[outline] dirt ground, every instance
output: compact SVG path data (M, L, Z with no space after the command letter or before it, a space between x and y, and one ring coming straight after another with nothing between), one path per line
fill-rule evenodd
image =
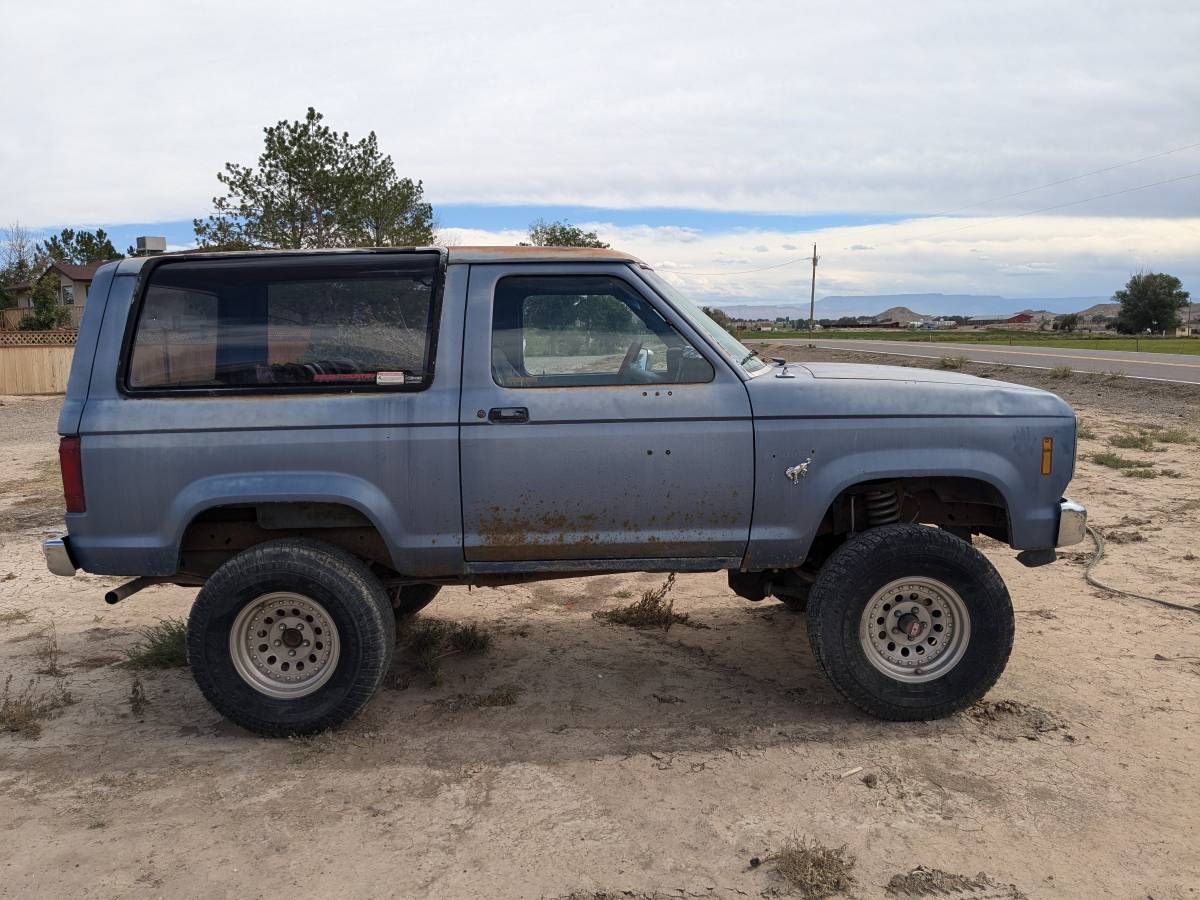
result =
M730 593L721 574L681 575L672 596L691 622L664 633L637 631L592 617L663 581L659 575L608 576L488 590L448 589L427 615L481 625L496 637L486 656L446 659L440 686L399 658L392 682L357 720L336 733L306 741L261 740L225 722L205 703L185 670L136 672L115 666L146 625L186 614L195 590L157 586L113 608L102 602L104 577L56 578L45 572L38 541L61 527L54 437L57 399L0 398L0 678L12 676L10 691L67 689L74 702L44 721L41 735L0 734L0 897L434 896L439 897L743 897L788 891L772 855L792 837L813 839L854 856L852 896L1197 898L1200 885L1200 617L1089 587L1082 576L1091 543L1067 550L1054 566L1025 570L1005 546L982 542L1013 593L1018 637L1007 671L985 701L965 714L933 723L895 724L870 720L845 704L820 677L807 645L804 619L772 601L752 605ZM1151 464L1160 477L1143 480L1081 459L1071 491L1108 538L1108 554L1095 571L1101 581L1186 604L1200 604L1200 446L1156 442L1153 449L1115 451ZM968 366L968 371L1049 387L1074 403L1090 436L1080 442L1086 458L1132 427L1200 429L1200 392L1149 383ZM482 706L473 699L508 685L519 687L513 706ZM42 674L50 624L61 652L59 676ZM896 880L920 865L965 877ZM130 700L138 681L145 703Z

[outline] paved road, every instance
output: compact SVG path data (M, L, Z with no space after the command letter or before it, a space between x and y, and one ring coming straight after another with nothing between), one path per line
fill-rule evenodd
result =
M914 342L883 340L826 340L818 338L814 343L822 348L871 354L882 353L922 358L953 357L962 356L972 361L1044 369L1069 365L1074 371L1110 374L1134 378L1200 385L1200 356L1138 352L1026 346L1005 346L962 343ZM810 342L804 339L781 339L773 343L805 345Z

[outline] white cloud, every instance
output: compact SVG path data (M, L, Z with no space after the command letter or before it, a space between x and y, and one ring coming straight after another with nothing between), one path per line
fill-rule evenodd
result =
M752 237L781 250L750 257L736 254L748 234L708 234L680 242L673 228L594 226L603 240L644 260L699 300L738 298L787 302L808 299L810 270L806 256L786 266L796 255L782 248L818 241L819 247L850 248L869 235L873 252L819 249L817 295L922 292L1001 294L1009 296L1109 296L1138 268L1176 273L1193 292L1200 293L1200 218L1109 218L1032 216L1017 220L914 220L888 225L831 228L802 234L773 231L755 231ZM450 229L457 243L513 243L524 236L521 232ZM1137 257L1130 255L1129 246L1144 248Z
M434 202L557 203L620 207L669 206L748 211L932 213L1185 144L1200 131L1200 4L1171 2L1120 4L1015 2L986 5L943 0L901 5L859 0L703 5L677 0L570 7L542 2L430 4L377 5L366 0L166 3L152 9L131 0L14 3L4 6L0 57L21 80L4 93L5 128L0 131L0 216L34 224L175 220L206 212L223 162L255 160L263 126L317 105L332 126L359 135L373 128L403 173L422 178ZM1200 170L1200 154L1192 151L988 207L1003 210L1030 209ZM1089 214L1194 215L1194 181L1115 198L1085 209ZM47 49L47 34L70 51L70 63ZM1129 52L1152 41L1154 53Z

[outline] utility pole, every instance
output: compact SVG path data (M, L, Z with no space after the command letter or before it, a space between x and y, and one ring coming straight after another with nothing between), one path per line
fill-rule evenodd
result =
M814 330L815 304L815 279L818 260L817 249L816 243L814 243L811 260L812 264L812 277L810 293L809 337L812 341Z

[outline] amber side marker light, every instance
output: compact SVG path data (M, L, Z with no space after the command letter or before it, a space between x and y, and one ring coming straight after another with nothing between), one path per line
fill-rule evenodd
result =
M80 438L76 436L61 437L59 449L59 456L63 485L66 511L70 513L84 513L86 508L82 472Z
M1046 476L1051 475L1052 465L1053 438L1045 436L1042 440L1041 469L1041 475Z

